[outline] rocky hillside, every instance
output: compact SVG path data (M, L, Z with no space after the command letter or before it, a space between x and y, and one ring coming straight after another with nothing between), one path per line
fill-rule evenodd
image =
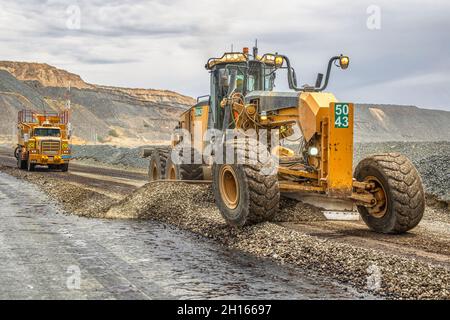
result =
M124 145L137 145L170 139L170 130L175 126L178 115L195 102L192 98L168 90L135 89L112 87L95 85L84 82L79 76L57 68L44 64L13 62L0 62L0 137L11 135L16 119L18 111L24 108L45 111L58 111L64 107L67 97L70 96L72 113L71 117L74 129L74 135L79 142L107 142ZM69 84L71 89L69 94L68 90Z
M355 107L355 140L359 142L371 142L375 141L379 142L388 141L450 141L450 132L449 128L450 120L450 112L446 111L422 109L414 106L357 104Z
M74 74L43 63L32 63L8 61L0 61L0 70L5 70L16 77L19 80L25 81L30 80L38 80L43 86L58 87L69 87L69 86L82 89L83 88L92 88L93 86L84 82L79 75Z

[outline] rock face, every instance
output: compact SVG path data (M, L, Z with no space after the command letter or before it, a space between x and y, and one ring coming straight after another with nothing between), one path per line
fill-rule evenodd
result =
M3 135L3 140L11 140L18 111L25 108L40 111L58 111L63 109L68 98L71 100L71 120L74 130L74 135L78 141L90 143L107 142L123 145L137 145L146 144L156 141L168 140L172 129L176 124L178 116L187 108L195 103L194 99L168 90L136 89L113 87L89 84L83 81L80 76L71 73L45 64L14 62L0 62L0 139ZM68 89L70 83L70 93Z
M39 81L43 86L62 87L69 87L69 86L77 88L91 88L92 85L85 83L80 76L58 68L42 63L32 63L8 61L0 61L0 69L5 70L16 77L17 79L22 81L33 80Z

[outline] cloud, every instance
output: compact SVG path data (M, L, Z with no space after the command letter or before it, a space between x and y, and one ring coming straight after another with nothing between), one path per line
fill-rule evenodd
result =
M338 98L360 102L412 104L425 107L450 109L449 82L446 72L450 66L450 42L444 41L450 28L450 4L446 1L377 1L381 14L381 28L373 31L367 28L367 8L374 3L366 0L350 1L297 1L279 0L275 2L230 0L225 3L219 0L103 1L21 0L12 2L0 0L0 41L5 44L2 48L2 59L46 62L79 74L89 82L109 85L173 89L194 96L208 92L208 74L203 67L208 57L220 55L233 44L235 49L253 44L255 37L260 41L260 51L280 52L289 55L296 69L301 83L313 83L317 72L323 72L329 56L345 52L352 58L350 67L345 73L334 68L329 88ZM74 11L67 9L75 4L80 10L80 29L67 28L68 19L73 19Z

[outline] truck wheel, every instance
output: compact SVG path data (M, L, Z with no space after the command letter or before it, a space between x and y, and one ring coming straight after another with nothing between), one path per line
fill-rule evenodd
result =
M61 165L60 164L61 171L64 172L68 172L69 167L69 163L65 163Z
M149 166L149 180L152 181L163 179L165 178L166 165L168 156L169 154L168 150L162 150L155 149L152 153Z
M17 165L18 168L23 170L27 169L27 161L22 160L21 157L21 152L18 152Z
M14 157L17 159L19 159L20 151L21 147L19 145L14 151Z
M199 153L195 148L191 148L190 150L191 158L191 162L190 164L182 162L179 166L180 178L182 180L203 180L203 163L196 164L194 160L197 159L201 159L201 157L200 156L196 157ZM184 156L183 155L183 150L181 150L180 153L180 157Z
M31 172L35 170L35 164L31 163L30 159L28 159L27 162L27 171Z
M419 174L414 166L407 157L397 153L387 153L374 155L364 159L359 163L355 170L354 176L359 181L373 182L377 188L373 192L375 197L378 201L376 206L371 208L360 206L357 207L362 218L369 228L377 232L384 233L403 233L415 227L422 219L425 207L425 200L422 182Z
M267 165L257 161L255 163L237 164L220 164L214 163L212 168L213 190L216 202L221 214L230 225L236 226L240 226L253 224L271 220L278 210L280 196L278 180L277 174L265 175L260 170ZM237 143L236 148L238 154L243 152L251 156L251 159L256 159L257 149L255 146L247 146Z

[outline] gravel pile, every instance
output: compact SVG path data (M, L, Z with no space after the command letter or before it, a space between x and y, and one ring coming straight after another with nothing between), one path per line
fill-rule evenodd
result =
M281 263L287 263L311 269L366 291L370 270L377 269L381 275L381 287L373 290L375 294L393 298L450 298L450 271L446 268L393 255L380 251L322 239L292 230L273 223L267 223L241 228L232 228L225 223L214 203L210 187L203 185L189 185L182 183L150 183L110 208L105 217L112 218L128 218L153 219L169 223L213 239L228 247L261 257L269 258ZM292 218L288 212L280 213Z
M418 170L422 178L426 193L436 196L440 200L450 202L450 142L445 141L443 142L390 142L363 144L359 143L355 145L355 158L354 163L355 165L363 158L371 154L387 152L398 152L408 157L414 164Z
M109 145L73 145L72 148L74 158L78 160L93 160L98 162L117 166L137 168L144 169L148 169L148 159L141 158L141 148L131 148L117 147Z

